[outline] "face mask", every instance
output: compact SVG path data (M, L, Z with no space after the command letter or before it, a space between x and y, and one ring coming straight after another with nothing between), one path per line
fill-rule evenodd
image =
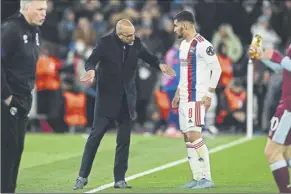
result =
M84 51L85 47L85 44L82 42L76 42L75 49L76 47L76 51L80 53L80 52Z

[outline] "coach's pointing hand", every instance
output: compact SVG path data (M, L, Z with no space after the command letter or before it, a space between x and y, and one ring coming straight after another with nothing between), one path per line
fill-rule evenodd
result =
M174 70L175 69L173 69L169 66L166 64L160 64L159 66L162 72L168 75L174 77L172 76L176 76L176 74Z
M80 78L80 81L83 82L87 82L88 81L93 82L95 75L95 70L90 70L88 71L87 71L85 75Z

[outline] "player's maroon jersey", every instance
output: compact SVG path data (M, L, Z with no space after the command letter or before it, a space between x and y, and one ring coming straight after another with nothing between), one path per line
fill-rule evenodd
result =
M269 137L274 141L278 143L287 145L291 145L291 72L285 69L283 70L282 93L282 94L279 105L278 106L275 114L271 121L271 128L269 133ZM290 45L287 51L287 56L291 55L291 45Z
M291 72L284 68L283 71L282 91L282 94L279 106L282 107L282 106L288 110L289 111L291 111ZM275 51L273 54L272 58L271 60L278 63L281 63L283 57L281 56L279 52ZM287 56L291 58L291 44L290 44L287 50L286 55Z
M282 107L283 105L285 109L286 108L290 113L291 111L291 72L285 69L283 71L282 91L282 96L281 100L283 101L282 104L283 102Z

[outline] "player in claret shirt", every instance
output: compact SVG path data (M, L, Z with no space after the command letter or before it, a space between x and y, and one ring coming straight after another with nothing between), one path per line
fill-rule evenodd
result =
M212 44L208 41L195 30L195 19L192 13L187 11L182 11L175 16L174 21L174 30L178 37L184 39L181 44L180 49L180 81L174 98L172 102L172 107L174 108L178 107L179 111L179 118L180 128L184 135L189 161L193 176L193 179L182 187L195 189L202 188L210 188L214 186L211 176L209 157L209 151L202 138L201 131L204 124L205 113L211 104L211 99L214 94L217 85L221 74L221 68Z
M284 57L277 51L270 49L263 52L256 48L251 46L249 49L249 53L256 52L260 53L260 60L272 69L283 68L282 94L279 105L276 110L275 114L271 120L271 124L269 133L269 137L266 146L265 150L265 154L269 162L272 173L279 189L280 193L291 193L291 188L288 186L290 178L289 175L288 166L291 167L291 58L291 46L290 44L287 50L286 56Z

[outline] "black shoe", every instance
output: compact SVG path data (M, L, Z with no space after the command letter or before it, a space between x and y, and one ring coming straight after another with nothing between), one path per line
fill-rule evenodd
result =
M119 181L114 184L114 188L128 189L133 188L131 186L127 185L127 183L126 182L122 180L123 181Z
M73 190L84 189L82 188L88 184L88 179L86 178L78 177L76 180L76 182L74 186L73 185Z

